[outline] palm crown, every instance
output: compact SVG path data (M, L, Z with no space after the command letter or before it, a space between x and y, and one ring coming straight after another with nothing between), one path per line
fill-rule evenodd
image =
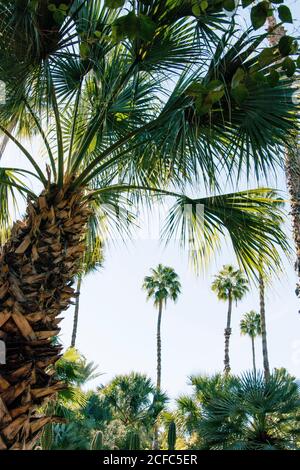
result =
M181 291L181 286L178 275L176 273L173 268L163 266L162 264L159 264L157 268L152 270L152 276L146 276L143 285L143 289L147 291L148 298L154 298L154 305L157 306L161 303L165 303L166 305L168 299L176 301Z
M229 299L230 296L232 300L241 300L249 289L247 280L241 271L237 269L230 265L225 265L220 272L215 278L212 284L212 290L217 293L218 298L225 301Z
M244 315L243 319L241 320L240 325L241 334L245 335L249 335L251 338L255 338L256 336L261 335L261 324L260 315L256 312L252 310Z
M48 192L55 189L74 192L84 187L85 197L92 203L97 222L107 215L124 228L124 219L119 211L141 192L148 195L148 191L172 194L178 199L170 214L164 234L168 237L179 228L183 241L193 243L192 257L198 262L219 244L219 239L228 232L239 260L247 270L259 268L257 247L260 242L262 255L271 263L280 264L275 250L269 247L275 243L287 248L284 236L279 227L282 217L277 207L277 197L263 189L203 198L194 200L174 193L174 187L181 188L192 182L210 194L220 192L220 169L224 180L235 172L238 178L244 168L249 175L253 171L258 177L278 162L281 147L295 130L296 107L292 99L292 81L282 69L280 48L274 47L268 61L263 54L265 34L254 34L252 29L240 35L222 9L222 1L210 1L205 12L197 9L192 1L163 0L127 2L69 0L65 3L36 1L27 3L19 0L1 2L1 38L0 76L6 85L7 102L0 107L0 129L19 149L32 167L32 171L13 168L1 168L1 227L6 230L8 224L7 201L17 191L36 199L35 193L21 180L25 176L40 182ZM47 165L46 171L21 142L22 137L38 136L43 144ZM195 216L197 205L205 205L204 220ZM193 208L190 218L185 217L184 204L190 204ZM118 6L128 7L129 14L125 14ZM265 221L264 226L259 222L262 215ZM270 212L276 217L270 221Z

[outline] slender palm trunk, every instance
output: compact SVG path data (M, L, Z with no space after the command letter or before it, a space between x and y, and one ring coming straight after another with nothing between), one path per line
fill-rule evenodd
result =
M254 376L256 376L256 363L255 346L255 341L254 336L251 336L252 351L253 367Z
M162 309L162 301L160 301L159 306L158 314L157 327L157 381L156 386L158 391L160 391L161 387L161 329Z
M78 276L77 286L76 291L76 301L75 305L74 318L72 336L71 343L71 347L75 348L77 334L78 326L79 311L80 297L81 285L82 281L82 277Z
M157 326L157 373L156 388L159 393L161 389L161 327L162 311L163 305L161 300L159 303L158 313ZM154 451L159 449L158 434L158 426L157 423L154 427L154 434L153 447Z
M71 284L77 272L85 248L84 239L87 221L90 213L87 205L83 201L82 192L70 193L67 186L61 190L53 186L48 190L43 192L40 197L28 202L27 212L23 221L14 224L10 238L0 251L0 339L6 342L6 364L0 366L0 449L31 449L45 425L52 422L54 418L40 414L41 405L66 386L55 378L51 366L60 358L61 346L52 341L59 333L60 314L70 306L75 291Z
M265 288L263 276L264 275L260 274L259 281L260 306L261 329L262 345L263 362L264 370L264 375L266 382L270 377L270 370L268 354L267 339L266 323L265 306Z
M231 325L232 305L232 297L230 292L229 294L228 303L227 324L224 332L225 340L225 346L224 367L224 372L227 376L230 372L230 364L229 347L231 332Z

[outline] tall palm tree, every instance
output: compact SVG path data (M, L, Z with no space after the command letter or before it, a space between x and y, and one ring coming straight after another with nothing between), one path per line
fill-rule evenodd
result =
M247 280L241 270L237 269L230 265L224 265L222 269L216 277L212 284L212 290L216 293L219 300L228 301L227 324L224 332L225 340L224 372L227 376L230 372L230 366L229 345L231 333L231 327L232 305L234 301L237 302L243 298L249 289Z
M252 310L244 315L240 323L240 330L242 335L247 335L251 338L252 349L253 369L255 375L256 373L256 369L255 346L255 338L259 335L261 335L261 319L260 314Z
M269 357L267 341L267 329L266 318L265 295L265 280L263 272L259 272L259 294L260 316L261 327L262 347L263 363L264 371L264 375L266 382L270 376L270 370Z
M179 219L195 229L198 253L208 253L218 245L220 237L229 235L239 260L249 272L254 272L258 263L257 244L263 242L262 251L267 265L277 261L271 248L276 243L287 246L283 232L276 230L267 214L279 214L273 197L266 196L266 188L223 195L218 172L222 169L223 179L254 170L258 178L279 161L282 149L297 125L296 106L292 100L292 82L281 68L282 79L275 88L268 78L274 64L266 65L259 62L259 47L264 48L265 34L247 32L239 37L218 0L201 11L189 2L158 0L151 2L116 2L96 0L36 1L0 0L0 79L6 83L6 102L0 105L0 132L19 150L20 164L0 168L0 235L2 244L0 258L0 341L6 341L6 364L0 366L0 449L31 448L44 425L53 418L39 416L35 410L65 385L48 373L48 367L59 359L61 347L50 340L59 333L60 314L68 308L75 293L73 283L80 269L88 226L97 227L99 220L106 219L109 229L113 219L122 230L128 230L128 206L134 214L140 199L164 195L177 198L168 220L167 235L172 235ZM11 202L18 203L19 195L24 196L27 206L25 216L11 226ZM207 197L192 199L182 194L187 185L198 184L201 178ZM35 146L27 146L29 139L42 143L42 158L36 155ZM190 218L184 217L186 204L193 208ZM197 206L205 207L203 217L197 217ZM267 222L262 226L259 220L263 213ZM274 63L278 62L279 51L274 54ZM174 187L181 189L180 195L174 192Z
M154 300L154 306L158 309L157 330L157 377L156 384L158 392L161 388L161 324L163 307L166 307L167 302L169 299L176 302L181 291L181 286L178 275L176 273L173 268L164 266L160 263L156 269L151 269L151 276L146 276L144 279L143 288L147 293L147 297Z
M87 237L86 242L86 246L79 271L77 275L76 296L74 312L74 317L72 333L71 342L71 347L74 348L76 344L76 342L78 327L80 300L81 291L82 279L90 273L98 269L102 266L103 260L103 247L100 239L96 237L95 243Z

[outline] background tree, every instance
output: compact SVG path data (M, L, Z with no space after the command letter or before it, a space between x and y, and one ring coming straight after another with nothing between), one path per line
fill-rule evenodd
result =
M138 435L141 447L146 448L151 446L151 439L153 435L153 430L156 426L157 421L160 414L166 407L167 399L166 395L160 391L158 391L149 378L144 375L136 373L132 373L126 376L116 376L107 386L102 389L100 393L103 394L111 410L114 419L120 422L125 429L125 439L123 443L124 448L130 449L130 440L133 434Z
M88 361L73 348L69 348L60 359L56 363L53 369L56 378L66 384L66 388L58 392L44 407L43 411L45 415L50 417L55 416L55 418L45 426L37 445L44 450L73 449L85 448L90 439L90 434L92 427L90 421L86 420L84 424L79 425L81 412L88 405L89 395L82 390L82 387L87 385L88 382L100 376L97 372L97 366L93 363Z
M86 247L84 252L83 257L79 271L77 275L76 296L74 312L74 317L72 334L71 341L71 348L75 347L78 328L79 311L80 303L81 286L83 277L98 269L102 266L103 260L103 247L101 241L97 236L95 240L93 237L87 236L86 243Z
M124 9L111 2L75 0L46 2L42 0L31 2L0 0L0 77L6 84L6 102L0 106L0 130L21 152L20 168L4 167L0 169L0 232L5 234L0 257L0 335L7 340L7 364L1 367L1 397L6 411L0 419L0 448L5 449L31 448L42 428L52 418L35 415L34 410L64 386L47 373L48 367L59 359L61 348L50 339L59 334L60 313L68 308L75 292L72 283L80 268L88 223L91 217L113 218L125 231L129 220L121 213L130 207L137 212L137 202L154 194L170 194L178 200L170 216L169 230L173 231L174 221L186 204L206 206L198 237L202 254L208 245L213 251L223 235L229 235L240 263L252 273L258 266L258 242L267 265L275 259L272 250L273 243L286 244L283 232L275 230L268 213L276 211L276 205L263 189L223 195L219 175L221 168L224 181L230 176L236 188L240 174L254 172L258 179L282 160L282 150L295 130L297 119L290 74L279 58L292 55L292 50L276 49L267 65L262 58L266 34L251 30L239 35L223 8L224 0L215 2L201 10L191 1L119 2ZM27 206L24 218L11 227L9 204L18 194L25 196ZM194 184L195 191L201 178L207 196L196 200L183 196L184 189ZM27 145L29 139L40 139L45 157L41 162ZM255 28L262 27L267 15L253 15ZM200 228L200 222L193 211L192 220ZM262 213L266 213L264 225L259 223ZM174 187L180 188L180 194L174 193ZM274 81L274 68L279 74Z
M291 140L290 144L287 148L285 154L285 168L286 178L290 199L293 235L296 251L296 255L295 270L299 280L300 278L300 203L299 199L300 189L300 157L299 136L299 132L295 132L295 133ZM289 37L285 28L281 23L277 24L275 14L273 14L267 18L269 31L272 33L268 36L269 43L271 48L275 48L280 45L291 43L290 35ZM289 14L289 10L284 12L286 6L282 4L281 11L280 20L284 20L284 16L289 17L289 22L292 23L292 14ZM296 295L300 298L300 285L298 281L296 291ZM295 82L295 90L297 89L297 85ZM286 64L290 61L287 59Z
M264 274L260 270L259 277L259 294L260 316L261 329L262 345L262 351L263 359L264 375L266 382L270 376L269 353L268 355L267 335L266 315L265 294L265 278Z
M162 369L161 360L161 325L163 306L166 306L168 299L176 301L181 291L181 286L178 275L175 272L173 268L163 266L160 263L157 268L151 270L152 274L153 275L144 277L143 289L147 292L147 297L154 300L154 306L158 309L157 330L157 376L156 383L157 391L160 392L161 388L161 367ZM158 449L158 428L156 425L153 446L154 449Z
M242 272L230 265L224 265L222 269L215 279L212 284L212 290L216 293L219 300L228 301L227 324L224 333L225 338L224 365L224 371L227 376L230 372L230 364L229 347L231 331L231 325L232 305L234 301L237 302L243 298L249 289L247 280Z
M157 268L151 270L152 275L144 278L143 288L147 293L147 297L154 300L154 306L158 309L157 330L157 377L156 384L158 392L161 388L161 324L163 308L167 303L168 300L172 300L176 302L181 291L181 286L178 275L176 273L173 268L167 267L159 264Z
M261 319L260 314L252 310L244 315L240 323L240 330L242 335L246 335L250 337L252 346L252 354L253 366L254 376L256 373L256 369L255 346L255 338L259 335L261 335Z
M203 440L202 449L217 450L286 450L297 449L297 438L299 431L299 389L293 378L284 371L279 370L270 376L269 380L265 382L263 374L256 374L246 373L232 382L228 381L224 383L221 390L201 388L199 392L203 394L201 419L199 423L199 431Z

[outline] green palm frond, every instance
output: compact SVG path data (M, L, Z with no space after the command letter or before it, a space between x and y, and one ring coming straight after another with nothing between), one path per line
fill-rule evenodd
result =
M25 198L31 192L24 181L24 176L26 175L26 171L10 168L1 167L0 170L0 244L4 243L8 236L12 225L13 219L11 215L18 210L19 201L18 197Z
M231 240L232 247L241 266L248 274L253 275L261 269L261 256L265 264L274 271L278 270L281 264L280 251L289 253L289 246L284 233L281 228L284 218L281 206L282 201L275 192L265 188L258 189L197 199L190 199L182 196L171 210L164 228L163 236L168 238L175 237L180 238L182 244L188 248L192 262L196 268L204 264L221 244L221 239L227 235Z
M250 311L245 314L240 322L240 330L242 335L248 335L252 338L254 338L259 335L261 335L261 323L260 314L252 310Z
M266 382L262 373L245 373L240 377L230 376L226 378L220 375L209 377L193 377L192 382L194 389L191 397L183 398L183 408L185 413L190 408L196 409L195 420L190 422L188 413L184 414L188 434L196 434L200 448L208 450L236 450L297 449L297 438L299 431L299 389L293 378L284 371L278 370L271 375L270 381ZM187 401L189 407L184 406ZM189 423L193 424L188 427Z
M109 8L100 0L67 0L62 8L57 0L49 10L45 2L4 1L0 0L0 78L5 82L7 91L6 103L0 105L0 136L12 140L32 168L32 172L47 189L51 183L61 187L72 180L71 191L83 188L86 193L96 192L94 224L106 219L108 227L111 214L101 207L104 198L110 198L112 207L125 207L120 198L120 185L124 187L129 208L136 207L142 197L151 202L152 194L141 189L146 187L167 192L176 189L184 193L188 186L202 184L207 193L222 192L223 182L228 179L237 182L244 171L248 177L253 172L258 180L283 161L283 148L297 129L299 107L293 98L293 78L287 76L282 67L281 54L277 47L264 54L267 34L251 29L241 34L226 15L220 0L209 2L204 11L191 1L159 0L138 3L124 2L129 10ZM287 244L279 226L279 214L273 226L269 216L259 225L259 213L264 217L268 209L275 206L260 191L204 198L198 204L204 204L204 232L194 219L183 239L196 243L191 252L195 263L220 246L220 239L228 230L240 264L249 272L256 271L259 264L257 252L276 269L280 266L275 245L286 250ZM44 146L45 164L40 164L27 148L27 140L38 136ZM172 232L180 222L183 203L194 204L190 199L181 197L170 216L169 223ZM113 210L113 226L121 227L120 221ZM104 240L100 228L97 234L99 244ZM125 20L126 28L119 27Z
M161 303L166 303L169 298L175 302L176 302L181 291L181 285L179 279L179 277L173 268L164 266L161 264L159 264L156 269L151 269L151 275L144 277L143 288L147 293L147 299L154 299L154 305L157 306Z

